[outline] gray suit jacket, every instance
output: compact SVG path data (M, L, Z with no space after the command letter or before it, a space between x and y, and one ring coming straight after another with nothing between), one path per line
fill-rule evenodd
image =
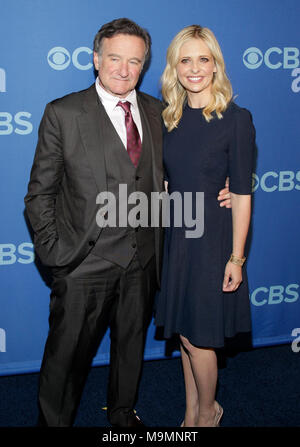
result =
M101 116L106 113L98 98L94 83L90 88L53 101L47 105L39 128L39 136L25 203L28 216L34 232L34 241L35 249L43 264L60 271L62 276L67 274L82 262L100 235L101 231L96 222L97 205L95 200L98 193L107 190L107 186L103 147L110 144L101 129ZM163 190L162 141L162 126L161 115L162 107L160 101L143 93L138 93L137 97L143 126L148 126L152 139L151 143L153 172L153 191L159 192ZM155 232L155 247L157 270L159 276L161 263L162 239L161 229L157 228Z

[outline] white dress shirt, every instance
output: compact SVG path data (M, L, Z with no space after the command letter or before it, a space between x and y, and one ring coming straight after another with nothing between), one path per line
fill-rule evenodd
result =
M127 101L131 103L131 111L133 119L137 127L141 140L142 142L142 127L139 109L138 108L136 91L134 90L131 91L126 98L121 98L114 96L109 93L101 86L99 82L98 76L95 82L96 90L101 101L109 117L126 149L127 149L127 136L125 122L125 113L122 107L116 105L120 100L123 102Z

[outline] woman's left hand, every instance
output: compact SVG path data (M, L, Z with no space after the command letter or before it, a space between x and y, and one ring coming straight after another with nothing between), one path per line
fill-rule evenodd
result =
M223 292L232 292L237 290L242 281L242 267L238 265L231 263L233 262L228 261L225 268L223 284Z

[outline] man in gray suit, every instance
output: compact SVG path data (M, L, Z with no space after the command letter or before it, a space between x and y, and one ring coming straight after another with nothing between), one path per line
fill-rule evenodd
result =
M107 397L108 419L113 426L127 427L143 425L133 410L136 399L142 364L146 332L152 316L153 297L159 280L162 238L160 228L120 226L100 228L95 220L98 210L96 199L100 192L107 191L116 196L116 209L119 209L118 196L120 184L126 185L128 195L139 190L150 200L151 192L162 192L163 186L161 105L158 100L135 89L145 62L149 55L151 42L148 32L129 19L117 19L103 26L96 35L94 42L94 64L99 76L90 88L53 101L47 105L39 129L39 136L27 194L25 198L26 209L34 232L35 249L42 262L53 270L53 279L50 306L49 330L40 373L39 398L39 425L56 426L71 426L74 421L89 367L108 325L111 333L110 372Z
M148 33L129 19L117 19L103 26L96 35L94 42L94 61L98 76L96 83L86 90L66 96L47 105L39 130L39 137L25 204L34 233L35 249L42 262L53 269L53 279L50 308L49 329L40 375L39 397L40 424L51 426L69 426L73 424L88 370L101 338L109 325L111 334L110 371L107 400L109 422L117 426L135 426L143 424L133 412L141 369L146 331L151 319L153 298L157 284L157 274L160 268L161 237L159 228L131 227L100 228L96 221L97 207L96 198L101 191L111 191L118 200L118 184L125 184L129 193L142 191L149 199L152 191L161 192L163 187L161 107L159 100L145 94L136 92L135 87L150 50L151 41ZM132 116L137 126L141 142L139 164L134 165L126 150L127 140L124 111L117 103L129 101Z

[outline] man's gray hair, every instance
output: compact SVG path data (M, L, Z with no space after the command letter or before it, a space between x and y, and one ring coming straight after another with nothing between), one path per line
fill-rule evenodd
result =
M145 61L149 58L150 54L151 46L151 39L150 35L146 29L142 28L130 19L126 18L120 18L112 21L103 25L100 29L96 35L94 39L94 51L101 57L102 44L104 38L110 38L116 35L121 34L136 36L142 38L144 41L146 49L145 52Z

